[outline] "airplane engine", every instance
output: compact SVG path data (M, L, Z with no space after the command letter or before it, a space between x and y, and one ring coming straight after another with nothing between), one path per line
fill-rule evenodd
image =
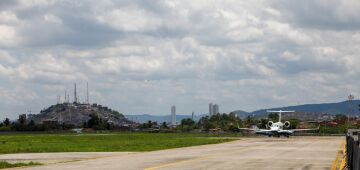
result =
M284 124L285 127L288 128L290 127L290 122L288 121L287 120Z
M273 125L273 121L269 121L268 123L268 127L271 127Z

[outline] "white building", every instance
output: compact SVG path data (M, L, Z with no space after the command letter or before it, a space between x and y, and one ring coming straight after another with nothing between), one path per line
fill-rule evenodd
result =
M212 111L213 109L213 115L216 114L220 113L219 112L219 105L218 104L214 104L213 107Z
M213 104L211 102L209 105L209 116L213 115Z
M210 103L209 106L209 116L211 116L219 113L220 112L219 109L219 105L217 104Z
M176 126L176 108L177 107L173 106L171 108L171 124L172 126Z

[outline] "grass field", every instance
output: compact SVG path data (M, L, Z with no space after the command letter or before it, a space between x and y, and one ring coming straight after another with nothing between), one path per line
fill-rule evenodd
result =
M34 162L24 163L9 163L4 161L0 161L0 169L11 168L18 167L29 166L33 166L40 165L42 164Z
M220 143L235 140L233 139L215 137L210 135L198 134L163 133L102 133L100 134L18 134L0 135L0 153L28 153L51 152L105 152L128 151L149 151L173 148L192 146L199 145Z

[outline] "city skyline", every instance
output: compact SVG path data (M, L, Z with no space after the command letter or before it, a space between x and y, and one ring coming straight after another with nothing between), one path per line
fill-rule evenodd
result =
M275 1L260 0L252 1L158 1L150 3L146 1L104 1L98 2L57 0L51 1L42 1L5 0L0 2L0 100L0 118L16 118L20 114L29 111L36 113L58 101L58 95L72 94L73 83L77 82L79 101L86 101L86 81L92 87L89 92L91 102L105 105L124 114L149 114L164 115L169 114L169 106L176 105L178 113L206 113L210 102L218 103L221 107L221 112L228 113L235 110L253 111L258 109L312 103L322 103L344 101L349 94L355 94L355 99L359 99L360 93L359 85L360 63L359 53L360 37L359 1L348 1L324 0L289 2L283 0Z

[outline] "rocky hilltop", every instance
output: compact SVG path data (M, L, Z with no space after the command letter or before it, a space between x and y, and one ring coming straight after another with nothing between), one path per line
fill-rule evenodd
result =
M63 103L54 105L40 111L40 114L35 114L28 117L29 120L34 120L35 123L53 122L69 124L77 126L81 126L90 119L90 114L96 114L100 118L115 126L126 126L132 123L132 122L125 118L123 114L104 106L96 104L91 104L69 103Z

